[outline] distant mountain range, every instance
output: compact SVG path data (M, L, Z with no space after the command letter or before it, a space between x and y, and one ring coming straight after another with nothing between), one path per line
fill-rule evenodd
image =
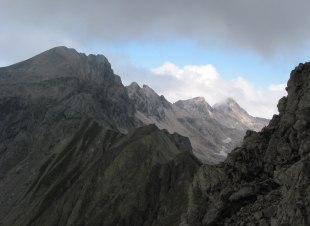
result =
M199 97L188 100L180 100L173 104L147 86L140 87L136 82L125 88L119 76L115 75L108 60L102 55L86 55L65 47L57 47L22 62L0 69L0 226L94 226L133 226L149 226L274 225L309 225L310 205L309 169L310 149L309 105L310 63L300 64L291 74L287 89L289 95L281 99L278 105L279 115L275 115L266 127L267 120L250 116L232 98L211 107L204 98ZM228 156L224 162L214 165L225 158L228 152ZM263 127L259 133L247 129L258 130ZM240 142L239 147L229 151Z
M166 100L164 96L160 96L148 86L144 84L142 88L135 82L126 87L130 98L136 109L136 118L145 124L155 124L158 128L167 130L171 133L177 133L190 138L194 153L200 160L206 163L217 163L224 160L229 152L241 142L247 130L253 130L258 131L268 124L269 120L260 118L252 117L231 98L229 98L224 102L211 107L202 96L187 100L180 100L173 104Z

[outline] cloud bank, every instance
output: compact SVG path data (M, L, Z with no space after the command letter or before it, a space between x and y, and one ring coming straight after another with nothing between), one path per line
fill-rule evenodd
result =
M225 1L203 0L190 1L186 0L161 0L155 1L133 0L92 0L88 1L76 0L56 1L38 0L2 0L0 10L1 29L0 44L0 52L5 53L7 58L13 58L12 52L26 58L36 53L50 48L56 45L75 44L71 47L82 49L90 43L98 41L119 43L120 42L152 40L160 42L164 40L171 40L178 38L194 40L202 46L212 46L216 45L226 48L250 50L265 55L274 54L285 50L290 53L309 44L310 28L309 0L275 0L271 1L267 0L254 1L244 0ZM31 46L31 50L26 46Z

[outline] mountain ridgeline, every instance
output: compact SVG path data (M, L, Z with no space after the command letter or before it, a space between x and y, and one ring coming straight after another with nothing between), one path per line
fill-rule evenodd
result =
M246 130L254 130L258 131L268 124L268 120L259 118L252 117L232 99L228 97L227 101L216 105L212 108L202 96L187 100L180 100L173 104L167 101L164 96L160 96L145 84L142 88L135 82L127 87L129 97L136 108L136 118L145 124L155 124L158 128L167 130L171 133L176 132L184 136L189 137L192 145L194 154L204 163L217 163L224 160L229 152L240 143L245 134Z
M67 226L97 225L110 226L136 226L179 225L186 226L219 225L310 225L310 205L309 171L310 159L310 63L301 64L293 70L287 88L288 96L281 99L278 105L279 115L275 115L266 127L267 120L251 117L232 99L212 107L201 97L172 104L147 86L139 87L136 83L124 88L119 76L115 75L107 59L101 55L86 55L65 47L57 47L20 63L0 69L0 225L50 226L54 225ZM228 155L224 162L214 165ZM238 143L239 147L229 153Z

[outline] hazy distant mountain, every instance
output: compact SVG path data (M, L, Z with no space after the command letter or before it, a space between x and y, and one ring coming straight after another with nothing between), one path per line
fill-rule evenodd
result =
M164 97L157 94L149 87L145 85L141 88L137 83L133 83L127 87L129 97L134 104L137 111L135 116L145 124L155 124L162 129L166 129L171 133L176 132L184 136L189 137L192 144L195 155L204 162L215 163L224 160L228 152L238 145L242 140L245 134L246 130L259 130L268 124L268 120L264 119L255 118L251 116L234 101L230 99L225 103L216 105L213 109L202 96L188 100L181 100L173 104L167 101Z
M231 98L227 98L225 102L215 104L213 107L214 111L214 116L217 120L223 124L228 127L241 129L242 130L248 129L252 130L257 131L261 130L263 126L265 126L268 124L269 120L263 118L255 117L250 116L244 109L240 107L238 103L233 99Z

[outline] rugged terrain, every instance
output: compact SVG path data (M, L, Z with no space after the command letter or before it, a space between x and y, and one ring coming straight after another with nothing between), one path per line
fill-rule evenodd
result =
M281 99L278 104L280 115L275 115L267 127L260 132L247 132L242 145L234 150L222 164L215 166L204 165L196 175L191 190L191 205L189 205L188 220L189 225L270 225L274 226L281 225L310 225L310 169L310 100L310 63L300 65L293 70L287 88L288 96Z
M165 129L172 133L176 132L184 136L189 137L192 145L194 154L204 163L218 163L226 158L228 152L240 144L247 130L254 130L258 131L268 124L268 120L259 118L252 117L232 99L228 98L226 102L211 107L203 97L198 97L187 100L180 100L173 104L166 100L164 96L160 96L146 84L142 88L135 82L127 87L129 97L136 108L136 118L145 124L154 124L161 129Z
M0 70L0 221L0 225L139 225L145 222L149 225L171 225L171 222L178 222L180 214L185 214L187 203L187 191L196 171L201 164L192 154L190 140L177 134L170 134L166 131L161 131L152 125L135 129L131 127L142 124L134 118L135 108L128 98L127 91L118 76L114 74L107 59L100 55L86 55L64 47L57 47L25 61ZM178 209L172 208L177 205L183 208Z
M143 122L136 117L140 110L141 117L157 115L160 119L166 116L167 109L161 110L161 105L168 109L177 107L185 110L193 103L198 103L196 113L208 111L226 113L238 107L231 99L226 104L210 107L200 98L193 100L180 102L172 105L161 96L157 107L141 109L132 100L132 96L121 83L120 78L114 74L108 61L103 56L85 55L64 47L59 47L43 53L26 61L0 69L0 225L61 225L138 225L192 225L298 225L305 226L310 224L310 174L310 63L301 64L293 70L287 87L288 95L280 100L278 106L279 112L261 132L248 131L241 145L232 151L223 163L216 165L203 164L194 156L189 139L176 133L171 134L168 130L160 130L154 125L142 126ZM229 123L233 123L233 118L225 123Z

